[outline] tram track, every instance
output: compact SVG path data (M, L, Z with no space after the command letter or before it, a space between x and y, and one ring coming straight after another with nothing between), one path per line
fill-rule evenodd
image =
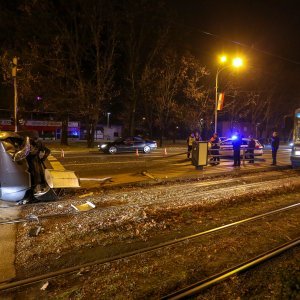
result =
M231 277L242 272L244 272L256 267L261 264L266 262L277 256L281 255L282 253L300 245L300 237L292 240L277 247L263 253L255 257L233 267L211 276L210 277L192 284L184 288L171 293L162 297L161 300L173 300L186 299L195 296L204 290L222 282L230 277Z
M82 270L91 267L128 259L132 257L151 252L168 247L196 239L219 232L223 231L230 228L264 219L270 216L273 216L281 213L285 213L300 208L300 202L294 204L254 216L230 223L198 233L162 243L149 247L135 250L133 251L117 255L113 257L104 259L100 259L83 264L58 270L41 275L21 279L8 283L0 284L0 292L9 291L30 285L33 285L39 282L62 276ZM268 254L271 254L267 257L271 257L275 256L270 252L276 251L277 255L286 250L290 247L288 242L284 247L278 247L260 255L250 260L222 273L218 274L221 278L216 281L218 282L228 277L228 273L233 274L242 270L244 270L244 265L252 264L256 264L255 260L259 259L261 261L260 257ZM214 283L218 275L214 275L203 281L201 281L175 293L169 294L166 299L179 296L183 293L194 293L195 288L203 285L206 287L208 282L212 281ZM291 245L295 246L299 245L299 238L292 240ZM288 248L283 248L287 246Z
M98 255L96 260L89 259L88 254L74 270L73 259L74 249L62 246L70 243L76 236L72 230L76 226L83 224L89 228L94 228L91 234L84 235L81 241L76 242L77 249L81 249L83 256L86 252L92 252L87 247L101 247L102 242L110 248L109 240L101 232L103 227L109 234L110 242L118 242L118 236L124 228L138 227L141 221L140 216L145 210L147 214L146 225L152 222L152 218L159 222L169 218L170 214L179 217L177 222L181 220L180 214L205 206L207 199L211 200L211 191L214 191L212 203L221 203L224 209L234 203L245 203L249 200L266 196L277 195L282 192L299 191L299 178L297 173L272 171L264 174L255 174L234 178L222 178L214 182L196 181L152 187L114 193L101 194L101 198L96 195L91 198L96 205L96 209L86 212L75 212L67 206L71 202L63 201L48 203L31 204L23 206L24 210L20 219L2 220L16 224L28 223L19 227L21 242L27 244L26 237L32 221L37 222L45 228L45 233L35 239L31 239L32 246L37 245L40 250L33 253L41 253L36 263L26 263L26 256L29 260L37 255L29 253L18 260L22 275L19 280L8 284L17 284L15 287L7 287L3 292L15 289L22 289L36 284L41 281L59 280L69 274L75 276L83 269L95 268L116 262L121 265L130 258L149 253L155 253L161 249L166 249L175 245L186 244L186 241L191 241L251 222L251 220L247 221L247 209L241 214L235 216L244 216L240 225L236 217L227 217L228 224L216 227L222 222L216 221L211 222L211 227L200 226L203 231L187 236L180 235L175 241L166 239L163 243L158 244L150 241L149 247L141 249L140 244L130 241L130 232L125 234L119 242L120 245L127 241L134 246L120 248L126 251L112 252L112 257ZM293 203L291 199L284 203L291 204L281 208L280 202L274 202L274 209L256 220L265 219L272 215L290 212L298 211L299 203ZM51 275L50 277L39 278L39 269L46 263L49 258L46 276ZM131 216L121 219L127 208L134 208ZM205 214L199 216L204 220L210 220L208 208ZM144 192L150 192L150 201L143 200ZM20 253L30 249L27 246L18 248ZM33 276L29 278L20 279L30 271ZM79 204L86 199L76 199L71 203ZM111 223L96 224L100 217L101 222L107 220ZM60 238L59 243L51 243L51 240L55 241L58 236ZM22 280L31 280L37 278L31 284ZM148 235L150 238L154 231L149 231ZM56 233L63 229L62 236ZM114 218L110 219L110 214L114 212ZM47 240L44 246L40 247L45 239ZM247 194L250 190L252 194L248 198ZM91 244L90 240L96 240L95 244ZM254 200L253 204L261 202L258 200ZM262 212L264 209L258 209L257 213ZM266 209L273 206L267 204ZM124 225L120 232L116 227L120 228ZM224 200L229 200L226 206ZM21 286L16 283L21 280ZM189 194L185 193L189 187ZM0 285L1 292L4 285ZM252 212L249 218L254 217ZM71 259L65 259L67 255ZM117 203L115 199L120 199ZM45 249L44 254L41 249ZM56 262L52 263L53 258Z
M294 173L292 177L289 173L272 174L268 176L266 173L264 178L253 174L239 178L222 179L215 182L191 182L168 186L153 188L151 190L152 197L153 199L166 205L174 199L171 197L181 198L185 200L194 199L198 197L208 198L211 194L211 190L217 188L216 195L235 193L236 194L247 191L248 190L257 191L261 188L263 191L265 185L272 183L276 186L280 187L280 184L286 179L292 180L294 179L298 180L299 175ZM34 221L39 222L43 220L67 217L77 216L81 214L87 214L90 212L77 212L70 207L64 211L60 211L56 213L41 214L39 215L31 213L22 218L10 219L0 219L0 225L16 224L21 223L25 223ZM117 206L136 205L140 205L142 202L132 199L130 201L124 200ZM47 206L47 203L38 203L34 204L29 204L22 206L23 209L35 207L43 207ZM103 210L103 199L100 201L95 201L97 207L92 211ZM82 199L74 199L73 203L78 202L82 203ZM3 211L9 208L0 208L0 212ZM186 194L186 188L189 188L189 194ZM105 204L105 208L109 208L109 205ZM250 181L254 179L255 183ZM117 195L121 193L116 193ZM61 201L56 202L60 203Z

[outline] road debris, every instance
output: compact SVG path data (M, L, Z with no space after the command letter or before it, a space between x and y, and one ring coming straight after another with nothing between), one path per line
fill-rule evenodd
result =
M71 205L75 210L80 211L88 211L95 208L97 206L89 201L86 201L86 203L78 205L75 205L71 204Z
M84 198L89 196L93 196L94 193L92 192L78 196L80 198Z
M42 227L40 226L36 226L30 229L28 234L30 237L34 237L38 236L41 231Z
M144 170L141 174L155 180L157 180L153 175L145 171Z
M80 178L80 181L95 181L100 182L101 186L102 185L108 182L113 182L112 179L112 177L106 177L104 178Z
M46 290L49 284L48 280L46 283L44 283L40 289L40 290L44 290L42 291Z

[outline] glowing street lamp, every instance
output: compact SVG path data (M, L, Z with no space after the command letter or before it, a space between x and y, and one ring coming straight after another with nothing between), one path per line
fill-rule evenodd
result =
M215 84L215 121L214 119L215 127L215 132L217 132L217 120L218 102L218 81L220 72L221 72L225 69L232 67L237 68L241 67L243 64L243 60L239 57L237 57L232 60L232 64L230 65L226 65L217 69ZM227 58L225 55L221 55L219 59L221 64L225 65L224 64L227 62Z

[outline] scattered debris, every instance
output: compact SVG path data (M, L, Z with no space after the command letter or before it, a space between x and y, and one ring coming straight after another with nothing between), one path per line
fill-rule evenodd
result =
M46 290L49 284L48 280L46 283L44 283L40 289L40 290L44 290L42 291Z
M28 214L30 215L26 216L26 220L27 219L30 221L37 221L39 224L39 220L38 216L37 216L33 214Z
M40 226L36 226L32 228L29 230L29 235L30 237L34 237L38 236L41 231L42 227Z
M112 182L112 177L108 177L104 178L80 178L80 181L96 181L100 182L101 186L102 185L108 182Z
M80 205L76 205L76 206L72 204L71 205L75 210L80 211L87 211L95 208L97 206L89 201L86 201L86 203Z
M141 174L155 180L157 179L151 174L145 171L144 170Z
M79 198L84 198L90 196L91 196L95 193L91 192L90 193L84 194L79 196Z

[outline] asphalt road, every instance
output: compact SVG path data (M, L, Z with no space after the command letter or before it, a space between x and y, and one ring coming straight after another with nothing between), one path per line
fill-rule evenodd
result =
M149 175L159 179L177 177L184 177L202 172L205 174L220 172L236 171L245 169L256 168L264 168L269 167L272 161L270 149L265 148L263 156L257 156L254 164L250 164L246 160L244 165L242 164L241 168L236 168L232 167L233 162L231 157L222 158L219 166L205 166L203 171L195 170L195 168L186 157L186 147L178 147L174 147L158 149L148 154L139 153L138 157L136 153L110 154L105 154L96 150L80 150L68 151L64 153L64 157L61 157L61 153L57 151L52 153L66 169L75 171L79 178L99 178L110 177L115 178L119 183L128 182L132 182L142 180L145 172ZM290 148L282 146L278 152L277 158L278 166L286 166L290 165Z

